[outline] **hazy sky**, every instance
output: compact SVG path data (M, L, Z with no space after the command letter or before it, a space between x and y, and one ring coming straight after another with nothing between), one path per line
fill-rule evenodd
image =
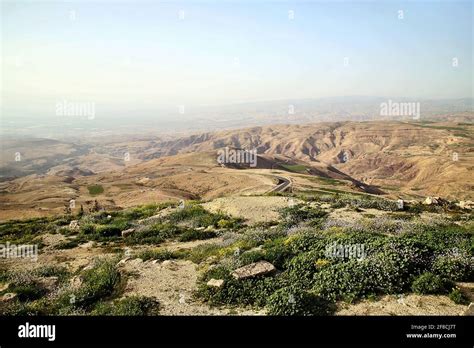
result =
M218 104L246 101L354 95L421 98L455 98L472 96L472 2L435 1L398 2L308 1L191 1L185 2L115 1L40 2L8 1L2 4L2 83L4 115L54 112L54 104L62 100L89 102L107 106L107 110L142 109L173 105ZM453 58L457 58L458 66L453 67Z

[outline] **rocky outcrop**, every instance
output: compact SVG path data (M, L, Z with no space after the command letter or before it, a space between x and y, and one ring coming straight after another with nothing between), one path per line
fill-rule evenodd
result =
M235 279L240 280L249 278L262 275L266 275L274 272L276 269L273 264L266 261L259 261L239 268L234 271L232 275Z
M126 236L130 235L135 232L135 229L134 228L130 228L130 229L125 230L121 232L122 237L126 237Z
M223 286L224 282L225 281L221 279L217 279L211 278L207 283L208 286L212 287L221 288Z

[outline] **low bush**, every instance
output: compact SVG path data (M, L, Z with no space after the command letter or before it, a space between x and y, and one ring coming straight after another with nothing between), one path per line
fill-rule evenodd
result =
M323 315L327 315L333 312L334 306L327 300L313 293L292 287L284 287L274 292L269 298L267 302L268 314L270 315L285 316L302 316Z
M463 294L459 288L455 287L454 286L448 296L454 303L458 304L465 305L469 304L469 299Z
M255 262L260 261L265 259L265 253L261 250L257 250L251 251L253 250L242 253L238 258L238 265L241 267Z
M458 253L456 254L452 254L438 255L433 263L433 273L437 274L445 278L450 279L454 281L474 281L473 258L466 253Z
M26 301L32 301L40 298L46 294L46 290L39 285L41 284L35 283L29 283L31 284L19 285L11 285L8 290L10 292L16 293L18 300L23 302Z
M209 243L210 244L206 244L200 245L194 248L187 253L184 257L189 260L197 264L201 263L207 259L212 256L216 256L220 254L222 248L221 246L217 244L213 244Z
M289 228L295 226L304 221L312 222L314 224L327 215L325 211L302 204L299 204L292 207L283 208L280 212L283 222L282 224L284 228Z
M75 299L73 302L73 306L86 308L101 299L111 296L117 289L120 283L121 277L119 272L116 267L116 262L113 260L99 260L94 267L83 272L81 278L83 282L80 288L73 294Z
M276 267L280 269L285 269L287 263L295 254L288 247L285 242L288 238L277 238L279 239L270 240L265 243L263 249L264 253L263 254L263 259L271 263Z
M148 226L141 230L135 232L125 237L124 240L127 244L158 244L168 239L176 236L182 234L183 228L177 226L172 224L166 223L157 223L152 225Z
M196 294L212 305L238 305L245 306L249 305L254 306L261 307L265 306L267 300L270 295L280 287L277 280L272 277L258 277L250 279L237 280L231 276L231 271L223 267L217 267L208 271L204 276ZM220 288L210 287L205 284L211 278L224 280L224 285Z
M130 296L122 299L116 300L112 302L102 302L97 305L92 312L93 315L124 316L138 316L155 315L159 314L159 305L157 301L153 298L141 296Z
M425 272L416 278L413 283L411 287L414 293L421 294L441 294L446 293L446 281L440 277L434 274L429 272Z
M54 218L32 218L34 219L20 220L13 220L0 223L0 243L5 244L8 242L12 244L27 244L32 243L33 239L44 233L56 233L57 226L54 222Z
M201 231L194 229L189 229L179 235L178 239L179 241L184 242L196 240L203 240L213 238L217 236L217 233L214 231L207 231L205 230Z
M288 263L287 270L289 279L291 279L292 283L306 289L311 288L314 282L315 274L321 270L321 266L318 266L317 261L324 257L320 252L316 250L312 250L298 255L292 258Z
M53 276L58 277L59 281L62 281L69 277L70 273L66 267L58 265L46 265L36 268L33 272L35 276L42 277L51 277Z
M182 223L189 223L193 228L201 227L205 227L212 226L217 228L219 221L229 219L226 215L222 213L213 213L209 212L200 205L195 204L191 204L181 209L179 209L170 214L167 218L168 221L173 224Z
M160 249L152 250L154 249L151 249L140 252L136 256L144 261L151 260L165 261L163 260L175 259L179 256L175 253L165 249Z

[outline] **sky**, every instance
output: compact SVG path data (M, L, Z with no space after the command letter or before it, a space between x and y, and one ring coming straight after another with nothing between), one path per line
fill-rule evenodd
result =
M320 98L336 96L371 96L421 98L472 98L473 70L473 10L471 1L335 1L186 1L182 2L132 1L7 1L2 2L2 78L2 117L40 117L54 114L55 106L60 101L90 102L100 105L111 115L122 110L151 110L178 105L217 105L251 101Z

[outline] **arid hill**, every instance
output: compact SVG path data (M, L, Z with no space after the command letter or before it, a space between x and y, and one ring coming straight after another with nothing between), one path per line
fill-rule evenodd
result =
M427 196L439 196L453 200L473 200L474 182L471 173L474 165L473 138L474 124L462 122L344 122L301 125L280 125L171 137L165 139L135 136L129 139L104 137L83 140L79 143L42 140L21 141L21 161L13 161L17 147L11 139L3 149L2 173L8 172L0 185L1 195L1 219L42 215L59 212L72 199L76 201L77 208L97 200L105 207L124 207L151 202L174 199L213 199L221 196L266 193L278 184L278 177L284 175L292 181L294 189L307 190L325 188L385 195L389 198L423 199ZM258 151L257 168L228 164L222 167L217 162L217 151L226 147Z

